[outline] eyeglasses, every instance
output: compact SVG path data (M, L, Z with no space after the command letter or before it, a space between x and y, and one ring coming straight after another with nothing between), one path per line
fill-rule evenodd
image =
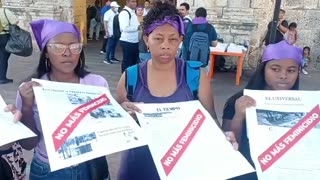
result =
M81 43L74 43L69 45L59 44L54 43L52 44L47 44L48 49L49 47L50 52L51 52L55 54L61 55L65 53L67 49L68 48L72 54L80 54L82 50L83 44Z

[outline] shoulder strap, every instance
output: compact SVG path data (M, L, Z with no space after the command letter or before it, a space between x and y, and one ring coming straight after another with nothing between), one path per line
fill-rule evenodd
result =
M126 69L126 80L125 87L126 85L127 96L128 100L132 101L133 96L135 92L137 84L138 84L139 69L139 65L135 65Z
M194 99L194 100L198 100L198 92L200 83L200 79L201 69L202 63L198 61L187 61L186 64L186 81L189 88L193 95Z
M131 20L131 13L126 9L122 9L125 11L129 14L129 20Z
M7 20L9 25L11 25L11 24L7 16L6 12L6 8L3 8L4 12L4 14Z

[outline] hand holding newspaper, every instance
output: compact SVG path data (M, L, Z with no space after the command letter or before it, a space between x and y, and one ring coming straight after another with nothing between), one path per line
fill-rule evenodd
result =
M320 100L320 91L263 91L245 90L244 94L253 98L256 102L256 107L249 108L246 113L247 135L249 140L251 156L254 162L259 180L280 180L284 179L309 180L318 180L320 176L320 145L319 141L320 133L320 110L319 106Z
M7 106L0 94L0 125L1 129L0 134L0 146L2 146L19 140L36 136L34 133L20 122L14 122L14 117L12 113L10 112L5 112L4 109Z
M136 113L141 126L144 130L148 138L148 144L161 180L173 180L182 179L186 180L203 179L209 179L222 180L248 173L255 171L241 154L233 149L233 147L207 111L203 107L199 101L188 101L190 102L154 104L136 104L141 109L142 113Z
M145 145L142 134L142 130L129 114L123 110L111 95L110 91L104 87L100 87L77 84L61 83L34 79L33 81L40 83L42 87L34 87L35 96L38 107L41 125L51 169L53 171L57 170L99 157L125 150Z

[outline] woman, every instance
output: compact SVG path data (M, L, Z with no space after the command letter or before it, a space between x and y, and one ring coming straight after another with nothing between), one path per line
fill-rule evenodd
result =
M299 90L299 71L302 61L302 49L290 45L284 40L276 44L271 44L266 47L263 53L261 66L256 72L248 83L245 89L260 90ZM255 106L255 101L251 97L243 95L243 90L230 98L226 103L223 114L223 129L233 131L239 144L239 150L249 162L253 165L253 162L250 155L249 142L246 131L245 114L246 107ZM257 178L256 173L253 173L241 176L233 179L240 180L256 180Z
M143 22L143 17L144 7L140 5L138 6L137 6L136 10L136 14L138 18L139 23L142 24Z
M27 164L26 163L23 157L23 152L21 147L19 143L18 142L14 142L6 145L0 146L0 179L3 180L20 180L25 178L26 176L26 172L25 172ZM13 112L15 121L19 121L21 118L21 112L16 109L13 105L9 105L3 110L6 112Z
M109 87L107 81L101 76L89 73L85 69L85 58L80 39L80 33L77 27L73 24L51 20L39 20L30 23L33 32L41 53L37 70L32 78L37 78L52 81L71 83L77 83L89 85ZM39 86L39 84L35 82L29 81L20 85L16 105L21 110L23 115L21 121L23 123L39 136L21 142L22 147L28 150L35 148L34 157L31 164L30 176L30 180L44 179L48 180L55 179L68 179L89 180L104 179L108 177L108 172L107 163L105 157L100 158L57 171L51 172L40 122L37 107L32 86Z
M150 50L153 59L145 61L138 65L139 70L138 83L134 94L129 97L126 88L126 74L129 69L123 74L118 84L117 91L117 97L123 108L130 112L139 110L133 103L129 102L129 98L133 102L156 103L167 103L187 101L198 99L216 120L211 86L204 71L201 69L199 80L199 88L197 98L189 88L186 82L186 78L185 67L189 64L181 59L176 59L176 55L184 34L184 24L175 6L168 3L157 2L145 17L143 26L145 35L144 39ZM127 151L123 154L118 180L157 180L159 177L148 146L144 146ZM196 68L200 69L201 63Z

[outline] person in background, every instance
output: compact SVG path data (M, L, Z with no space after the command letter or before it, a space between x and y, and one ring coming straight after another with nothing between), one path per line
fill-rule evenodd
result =
M146 16L148 12L149 12L151 7L150 2L149 0L145 0L144 4L143 15L144 16Z
M136 15L135 10L137 5L137 1L135 0L126 0L126 5L123 10L119 13L119 20L121 35L120 40L120 44L122 48L123 52L123 60L121 66L121 72L124 72L126 68L131 66L137 64L139 60L139 32L140 24Z
M6 51L5 48L6 45L9 39L9 32L8 34L9 26L9 22L12 24L18 24L18 21L14 14L8 9L6 9L1 7L0 10L0 56L0 84L4 84L11 83L14 81L12 79L8 79L7 77L8 63L9 58L11 54Z
M137 6L136 10L136 14L139 22L141 26L142 22L143 24L143 19L144 7L139 5L140 6Z
M280 9L279 18L276 31L276 35L275 42L273 43L277 43L283 40L284 40L284 35L288 30L288 23L285 19L285 13L286 13L284 9ZM269 45L271 43L270 36L272 28L272 22L269 22L267 28L267 29L264 34L263 34L261 39L260 46L262 46L263 42L265 42L265 46Z
M204 71L199 63L192 67L199 70L199 78L197 78L199 85L198 93L192 92L188 87L186 80L186 66L188 66L188 62L176 57L177 51L184 35L184 24L175 6L167 2L155 2L154 6L145 17L143 23L144 35L144 39L149 48L152 55L152 59L138 64L139 71L136 88L134 93L130 95L126 88L127 73L131 66L123 73L119 81L116 92L117 96L117 100L125 110L132 113L141 111L134 105L135 102L152 103L168 103L199 100L216 121L217 120L214 108L214 104L211 85ZM119 172L118 180L158 180L160 179L148 146L144 146L125 151L122 155L121 166Z
M99 6L99 0L96 0L95 3L95 7L94 5L95 11L93 12L94 18L90 19L90 23L89 36L89 40L93 40L93 36L95 31L96 40L99 40L100 33L101 27L101 12L100 12L101 10Z
M21 122L39 136L32 138L20 142L21 146L26 150L30 150L34 148L34 154L30 170L30 180L55 180L59 179L90 180L101 180L108 179L109 175L107 162L105 157L100 157L77 165L52 172L51 171L41 126L36 102L33 90L33 86L41 86L36 82L30 80L34 78L58 82L83 84L95 86L108 87L107 81L101 76L90 73L85 70L85 57L81 41L80 31L75 25L70 23L52 20L46 20L42 19L30 23L34 35L39 48L41 52L38 66L34 75L19 86L19 89L16 100L16 106L22 113ZM54 110L60 113L63 109Z
M210 48L210 46L216 47L218 43L218 40L216 31L213 25L210 24L207 20L207 11L205 8L201 7L196 10L195 15L196 16L192 21L190 26L187 26L186 35L183 42L182 49L182 55L183 59L188 60L190 60L190 52L189 50L193 51L193 47L190 47L191 42L191 38L194 32L204 32L208 34L208 44L206 48ZM207 58L209 61L210 50L208 50Z
M302 49L289 44L284 40L278 43L268 45L264 50L262 57L262 63L250 80L244 89L257 90L299 90L299 71L302 64ZM239 151L248 161L254 168L254 165L250 154L249 141L247 137L246 118L245 112L248 107L255 105L255 101L251 97L243 95L243 90L240 91L228 99L225 105L223 113L223 124L222 126L225 131L233 131L239 144ZM258 180L256 172L233 178L231 180Z
M188 3L184 2L185 3L181 3L179 8L179 12L182 17L184 22L187 24L192 22L192 20L190 16L189 15L190 5Z
M19 180L26 179L26 170L27 164L24 159L22 147L20 146L19 142L15 142L0 146L0 179L3 180ZM17 110L16 107L12 105L8 105L4 110L6 112L10 112L14 114L14 121L20 121L20 120L22 116L21 111Z
M112 61L116 61L119 62L119 60L115 58L115 52L118 41L113 35L113 20L115 15L118 14L118 10L120 6L118 4L116 1L114 1L110 4L111 8L111 9L105 13L104 19L104 23L106 31L105 36L106 37L108 38L108 42L106 48L106 56L103 62L107 64L112 64Z
M310 55L311 51L310 47L307 46L303 48L303 61L301 71L303 74L307 75L308 73L306 70L306 68L310 62L311 60L311 59Z
M297 41L298 37L298 33L296 29L297 29L297 23L293 22L291 23L290 24L288 30L285 35L285 39L287 40L289 44L294 45L295 45L295 44Z
M111 5L111 0L107 0L105 5L101 10L101 17L104 17L105 13L110 9L111 9L110 3ZM106 49L107 45L108 37L104 36L102 46L100 52L100 54L104 54L106 53ZM106 30L104 27L104 31L106 32ZM102 26L105 27L105 25Z
M146 61L151 59L151 53L150 53L148 48L143 38L144 34L143 35L143 30L144 29L140 28L139 35L139 58L140 62ZM150 1L147 2L146 0L145 4L146 6L146 2L149 9L151 9L153 7L154 1L152 1L148 2ZM143 25L143 17L142 20L140 23L140 25ZM144 10L146 9L145 7ZM143 15L144 16L147 14Z

